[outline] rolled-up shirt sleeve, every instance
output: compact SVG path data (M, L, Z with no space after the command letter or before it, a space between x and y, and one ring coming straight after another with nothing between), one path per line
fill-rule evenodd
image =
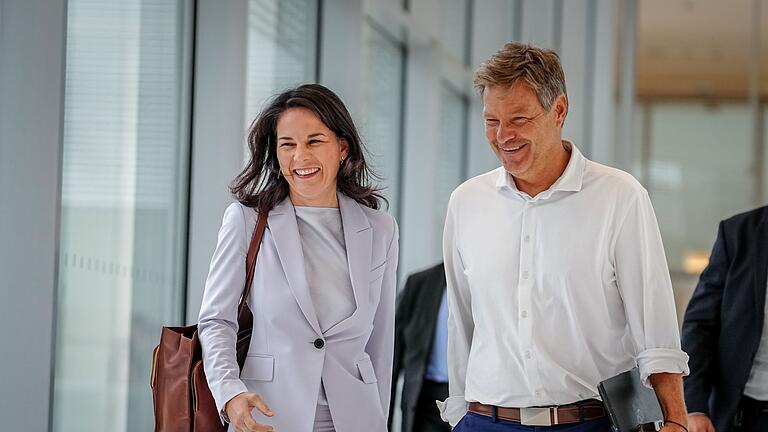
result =
M635 353L642 381L647 387L651 387L648 379L650 375L657 373L679 373L685 375L689 374L688 355L682 350L673 291L661 237L657 222L650 199L646 191L642 188L626 206L626 213L618 227L613 253L617 284L623 300L630 336L636 351Z
M471 307L470 287L465 273L466 269L461 259L456 233L457 229L456 219L451 198L444 228L443 247L447 286L448 308L448 359L449 397L443 402L438 401L438 407L444 420L455 426L467 412L468 404L465 398L465 391L466 373L474 329L474 323Z

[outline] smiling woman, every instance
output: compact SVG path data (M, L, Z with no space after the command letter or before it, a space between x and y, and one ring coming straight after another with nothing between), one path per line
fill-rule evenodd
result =
M339 97L326 87L316 84L306 84L276 95L253 122L248 135L250 159L245 168L234 181L229 189L242 204L261 209L270 209L290 195L294 205L327 206L338 206L335 195L337 189L360 204L378 210L380 200L385 201L378 188L371 183L377 178L367 165L362 141L347 109ZM294 170L311 170L298 173Z
M253 122L248 137L250 161L230 187L238 201L227 208L207 279L199 319L199 332L206 378L223 420L231 422L230 430L275 430L305 432L386 432L393 358L395 293L398 256L398 227L393 217L378 209L380 196L372 181L364 156L364 148L348 111L336 94L322 86L309 83L277 95ZM253 328L246 358L239 366L235 353L238 323L235 313L246 280L244 260L258 220L267 220L247 302L253 313Z
M313 111L305 108L292 108L280 114L277 124L277 155L281 174L289 184L289 194L294 205L301 205L317 207L338 207L338 200L336 195L337 177L340 166L348 154L348 145L346 139L339 139L318 117Z

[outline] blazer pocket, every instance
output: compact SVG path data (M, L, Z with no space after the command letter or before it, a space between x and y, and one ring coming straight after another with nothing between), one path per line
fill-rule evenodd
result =
M386 265L387 263L386 261L381 264L377 266L369 272L369 283L372 283L376 281L383 276L386 269Z
M370 358L365 358L357 361L357 367L361 377L364 383L369 384L378 382L377 380L373 366Z
M249 354L244 363L241 373L241 378L247 380L272 381L274 373L274 357L267 355L253 355Z

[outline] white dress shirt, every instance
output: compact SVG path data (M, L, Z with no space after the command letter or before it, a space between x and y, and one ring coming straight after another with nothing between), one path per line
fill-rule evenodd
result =
M688 374L687 356L681 349L672 288L658 226L648 194L630 174L587 160L571 142L563 141L571 156L565 172L549 189L533 197L517 189L515 182L502 167L467 181L452 192L444 232L444 254L449 300L448 341L450 398L439 404L443 418L454 425L466 414L467 402L473 401L500 406L517 407L560 405L598 397L597 383L638 365L645 385L650 374L664 372Z
M747 382L745 387L744 394L749 397L761 401L768 401L768 297L765 303L763 326L758 350L754 358L752 368ZM765 294L768 296L768 289Z

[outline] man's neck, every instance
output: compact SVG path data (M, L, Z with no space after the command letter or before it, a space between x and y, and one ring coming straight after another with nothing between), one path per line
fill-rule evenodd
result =
M554 163L550 164L551 168L535 176L534 181L530 181L512 176L518 190L524 192L533 198L540 193L549 189L563 174L569 162L572 150L563 143L554 159Z

